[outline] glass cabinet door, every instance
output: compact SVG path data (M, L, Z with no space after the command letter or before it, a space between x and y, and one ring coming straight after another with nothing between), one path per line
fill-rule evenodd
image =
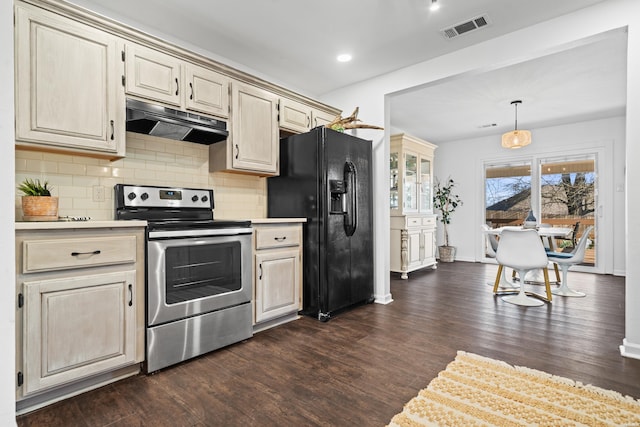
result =
M420 158L420 212L430 212L432 209L431 180L431 160L424 158Z
M390 153L390 209L398 209L398 202L399 204L398 195L398 176L399 172L398 165L398 152Z
M418 205L418 160L417 156L410 154L405 154L405 165L404 170L405 172L404 189L405 190L403 195L404 199L403 204L404 211L417 211Z

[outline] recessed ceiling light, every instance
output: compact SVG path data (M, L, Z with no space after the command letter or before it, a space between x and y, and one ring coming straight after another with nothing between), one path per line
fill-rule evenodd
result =
M438 0L431 0L431 5L429 9L432 11L435 11L439 9L440 7Z
M341 54L337 56L337 61L342 62L347 62L351 61L352 57L350 54Z

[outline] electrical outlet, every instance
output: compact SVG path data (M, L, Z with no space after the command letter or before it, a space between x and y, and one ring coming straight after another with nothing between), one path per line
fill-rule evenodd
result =
M99 185L95 185L94 187L93 185L93 201L96 202L100 202L105 201L105 193L104 186Z

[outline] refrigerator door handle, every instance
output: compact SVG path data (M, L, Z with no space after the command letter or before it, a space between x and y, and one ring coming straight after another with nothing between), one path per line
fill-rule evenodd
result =
M352 162L346 161L344 168L344 180L346 184L346 192L345 196L346 198L344 220L344 228L347 236L352 236L355 232L357 225L357 172L355 166Z

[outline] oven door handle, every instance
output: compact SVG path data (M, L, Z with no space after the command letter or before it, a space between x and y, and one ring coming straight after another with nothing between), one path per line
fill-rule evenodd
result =
M182 237L194 237L217 236L227 236L247 234L251 234L253 230L251 227L244 227L240 228L231 228L209 229L197 229L175 230L166 230L149 231L148 235L149 239L159 238Z

